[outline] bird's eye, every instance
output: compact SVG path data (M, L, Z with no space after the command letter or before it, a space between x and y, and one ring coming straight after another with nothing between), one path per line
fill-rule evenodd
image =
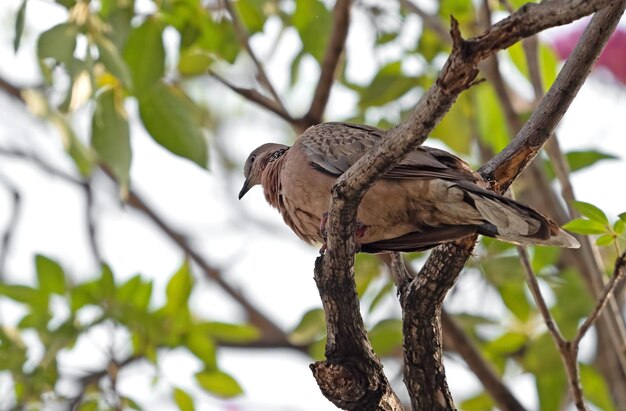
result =
M250 164L252 164L255 160L255 156L251 156L250 159Z

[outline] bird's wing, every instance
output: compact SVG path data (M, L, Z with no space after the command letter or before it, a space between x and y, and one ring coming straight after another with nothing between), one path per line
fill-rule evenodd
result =
M385 131L369 126L344 123L325 123L310 128L302 135L296 144L300 145L310 164L321 171L338 177L370 150L384 137ZM383 178L396 179L396 178L409 179L439 178L451 180L477 181L477 177L468 165L461 159L445 151L433 148L421 146L407 155L398 165L385 174Z

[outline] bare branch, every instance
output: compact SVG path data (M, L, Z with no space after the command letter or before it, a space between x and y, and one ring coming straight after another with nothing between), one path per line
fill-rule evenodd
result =
M1 239L0 248L0 281L3 279L6 260L11 249L12 241L18 222L21 210L21 196L16 186L0 172L0 183L4 186L11 196L12 205L10 217Z
M339 61L344 49L350 22L350 12L351 0L337 0L335 6L333 14L334 20L330 38L326 48L324 59L321 66L321 71L309 112L303 117L307 124L312 125L322 122L323 114L330 96L330 91L334 82L335 74Z
M96 219L94 213L94 199L92 186L90 179L83 184L85 199L85 217L90 247L94 258L98 264L102 264L103 261L101 256L100 249L98 244L97 235Z
M24 100L21 93L22 89L19 87L14 86L14 85L2 78L0 78L0 88L4 91L9 95L23 102L24 102Z
M617 258L613 274L610 280L606 285L602 294L592 312L585 321L579 328L572 342L573 344L578 345L589 329L595 322L609 301L609 298L613 295L616 288L626 275L626 253L624 253Z
M578 345L564 339L556 323L553 318L541 293L538 282L534 273L525 247L517 246L518 251L522 265L526 274L526 279L534 299L553 339L560 353L568 378L570 388L576 408L580 411L588 411L585 401L581 385L577 360L578 349Z
M219 81L221 83L246 99L257 104L262 107L274 113L289 123L294 125L298 123L295 119L293 119L285 109L275 101L258 92L257 90L244 88L236 86L211 70L209 70L209 74Z
M239 40L256 66L260 81L262 85L272 96L277 107L279 107L283 113L288 113L269 79L262 64L256 55L250 44L248 32L239 18L230 1L231 0L222 0L225 8L230 16L237 36Z

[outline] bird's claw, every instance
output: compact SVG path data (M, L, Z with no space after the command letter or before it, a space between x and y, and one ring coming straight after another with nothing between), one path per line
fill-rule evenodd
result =
M319 251L320 255L324 255L328 247L327 242L327 232L326 225L328 221L329 212L324 212L320 220L319 232L323 240L323 244ZM354 232L356 251L354 252L359 252L361 249L361 244L358 240L364 236L368 226L363 223L357 219L356 224L355 232Z

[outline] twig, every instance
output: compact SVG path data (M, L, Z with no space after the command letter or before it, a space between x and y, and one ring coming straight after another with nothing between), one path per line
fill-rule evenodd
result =
M0 155L26 160L31 162L48 174L61 179L72 184L81 186L83 185L83 181L65 172L58 169L51 165L34 153L23 151L19 149L9 149L0 147Z
M93 191L90 180L84 182L83 186L85 198L85 206L86 208L85 213L86 223L91 251L95 260L98 264L102 264L102 259L99 246L98 244L97 235L96 219L94 213L94 204Z
M21 210L21 196L16 186L12 184L13 183L0 172L0 184L2 184L11 195L12 204L11 213L5 230L2 236L0 247L0 282L3 279L6 260L11 249L12 241L18 222Z
M537 305L546 325L560 353L568 378L570 388L576 408L580 411L588 411L585 401L580 380L577 359L578 349L578 345L566 340L562 335L548 308L546 303L541 293L538 282L532 268L526 249L519 245L517 248L531 293Z
M330 91L334 81L336 71L339 61L344 49L350 22L350 12L351 0L337 0L335 6L333 14L334 20L330 38L325 51L324 59L321 66L321 72L310 108L304 118L309 125L316 124L322 122L322 117L330 96Z
M298 122L288 114L289 113L275 101L256 91L258 90L239 87L233 84L210 69L208 73L221 83L246 99L257 104L266 109L274 113L289 123L294 125Z
M272 96L277 107L279 107L284 113L288 113L269 79L262 64L251 47L247 30L239 18L230 1L231 0L222 0L225 8L230 16L237 36L239 40L256 66L260 81L263 86Z
M621 388L625 380L626 370L626 352L624 348L626 344L626 329L620 312L619 303L611 296L608 301L609 309L602 317L608 336L609 342L612 346L611 354L619 359L616 363L621 372L616 376L609 377L616 400L623 404L626 399ZM572 218L580 217L580 213L572 206L576 198L570 176L569 166L560 146L558 136L554 135L545 146L545 150L553 166L557 179L560 183L562 196L567 206L569 213ZM602 291L606 286L604 282L602 262L598 255L597 247L587 235L580 238L582 249L577 256L580 261L580 272L589 285L595 298L600 298ZM531 82L535 95L536 102L545 94L540 71L537 39L534 37L524 40L523 45ZM600 355L606 355L607 350L603 350Z
M22 92L22 88L14 86L14 85L2 78L0 78L0 89L4 90L6 93L15 98L23 102L24 102L24 100L21 93Z
M601 296L593 310L582 325L579 328L575 336L572 341L577 346L589 329L596 321L609 301L609 298L614 295L614 292L616 288L626 275L626 252L617 258L613 274L610 280L605 286L604 290Z

